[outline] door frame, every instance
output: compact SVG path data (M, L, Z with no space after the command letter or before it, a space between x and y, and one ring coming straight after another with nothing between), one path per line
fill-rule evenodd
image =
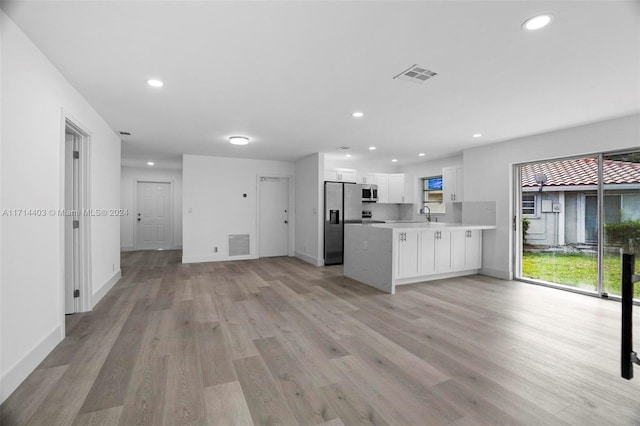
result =
M259 219L260 215L260 201L261 197L260 184L261 178L287 179L288 185L288 226L288 256L290 257L294 256L295 220L294 208L295 204L294 195L294 179L292 175L259 173L256 177L256 248L256 257L260 259L260 223Z
M79 275L77 284L80 295L76 313L91 311L92 276L91 263L92 258L91 247L91 214L82 214L89 211L91 204L91 132L82 123L69 113L63 110L61 119L60 144L60 187L59 205L63 211L66 206L66 200L65 191L66 187L65 174L69 159L65 156L66 142L66 133L69 132L78 138L79 158L78 178L79 190L79 198L78 205L80 212L78 216L79 223L78 236L77 260ZM65 216L58 213L58 220L60 240L60 282L62 283L60 291L60 310L62 318L63 337L66 332L64 328L65 321L66 285L66 256L68 256L65 240Z
M139 183L165 183L170 185L169 192L170 196L169 217L170 246L169 250L175 250L174 231L174 179L159 179L133 178L133 211L131 216L132 218L133 234L133 250L144 250L139 248L137 237L137 224L138 202L137 198L138 194L137 188Z

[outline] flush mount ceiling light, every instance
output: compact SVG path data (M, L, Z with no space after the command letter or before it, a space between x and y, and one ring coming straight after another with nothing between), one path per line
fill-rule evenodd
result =
M229 136L229 141L231 144L238 145L247 145L249 142L249 138L244 136L231 136L230 138Z
M395 159L390 160L393 162L397 162L398 160L394 158Z
M422 157L426 155L425 153L419 153L418 156Z
M482 134L478 133L476 133L471 136L474 138L478 138L482 137Z
M365 113L357 111L352 113L352 117L357 118L361 118L365 115L363 114Z
M150 166L154 166L155 163L153 162L147 162L147 165Z
M161 81L156 79L151 79L146 81L149 86L156 87L161 87L165 84Z
M351 154L346 154L345 157L347 158L351 158Z
M543 14L528 18L522 25L522 28L526 30L532 31L540 29L550 24L553 19L553 15L549 14Z
M375 146L371 146L367 149L372 150L376 150L376 147Z

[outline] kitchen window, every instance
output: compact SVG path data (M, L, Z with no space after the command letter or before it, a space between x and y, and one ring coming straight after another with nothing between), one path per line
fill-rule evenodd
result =
M434 203L439 204L443 204L443 180L442 176L436 176L432 177L422 178L423 197L422 199L423 203L423 207L429 205L429 204L433 205Z

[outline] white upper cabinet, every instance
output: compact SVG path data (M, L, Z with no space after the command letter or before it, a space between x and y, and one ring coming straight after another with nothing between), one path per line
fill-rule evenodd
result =
M443 168L443 203L452 202L458 202L463 201L463 170L462 166L454 166Z
M357 183L362 184L369 184L369 185L373 184L377 184L377 179L376 174L372 173L366 173L360 174L360 172L357 176Z
M325 169L324 180L327 181L356 182L356 177L357 173L355 169L336 168L338 169Z
M388 203L413 203L414 193L413 180L413 176L408 174L390 174L389 177Z
M379 173L375 174L376 184L378 187L378 203L389 203L389 174L384 174Z

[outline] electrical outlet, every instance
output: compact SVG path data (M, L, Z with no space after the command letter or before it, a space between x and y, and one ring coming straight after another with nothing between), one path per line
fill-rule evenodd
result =
M363 248L365 251L368 250L368 241L364 240L366 241L363 241Z
M217 253L218 251L218 247L216 247L218 246L214 247L214 253Z
M112 264L112 272L116 271L115 270L115 264Z

